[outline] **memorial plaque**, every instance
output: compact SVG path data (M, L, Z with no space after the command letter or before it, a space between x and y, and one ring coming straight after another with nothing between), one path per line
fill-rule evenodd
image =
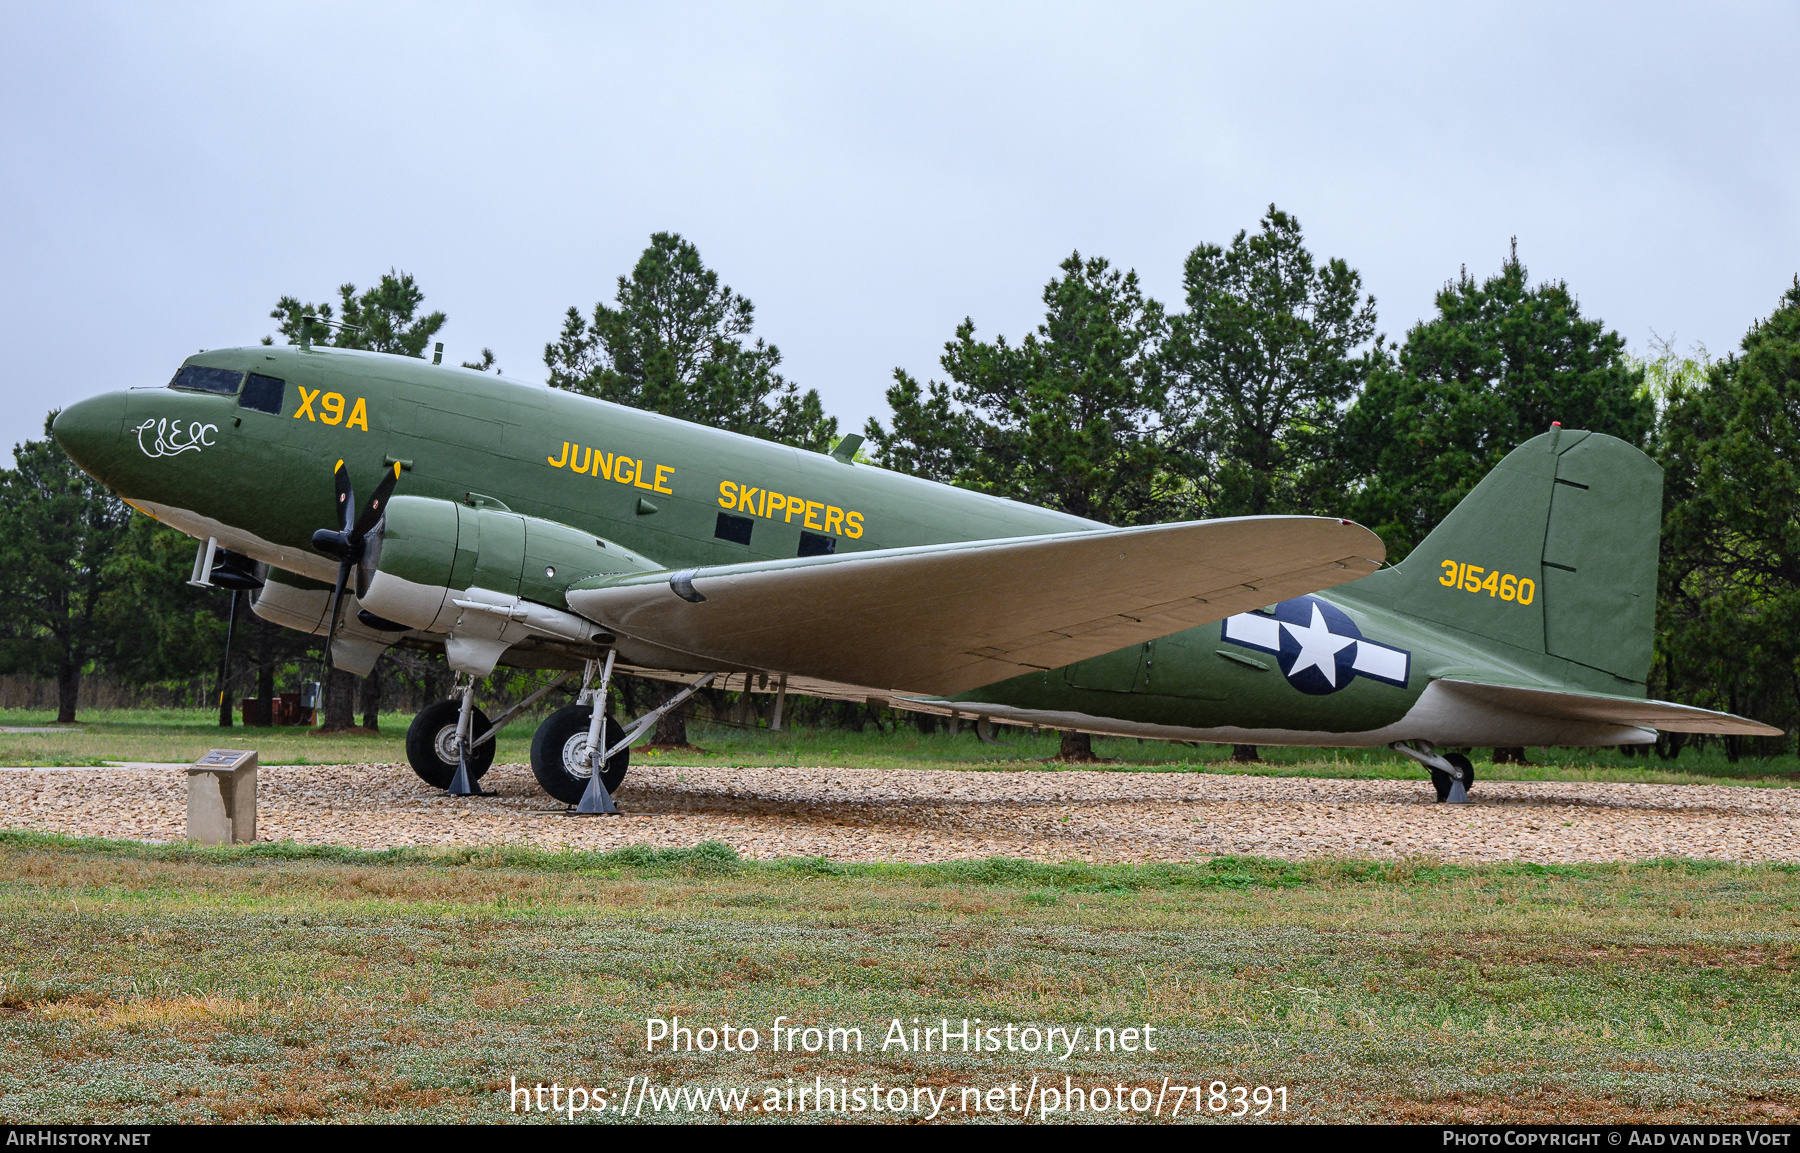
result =
M188 768L187 839L207 844L253 843L256 838L257 753L253 750L213 749L197 760Z

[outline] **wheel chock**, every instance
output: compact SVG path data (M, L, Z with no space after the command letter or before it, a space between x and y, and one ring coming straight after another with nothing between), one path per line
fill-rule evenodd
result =
M466 756L459 756L457 769L446 791L449 796L479 796L492 795L491 792L481 790L477 784L471 780L468 773Z
M1465 804L1472 803L1461 779L1452 777L1450 790L1445 803L1456 804Z
M588 784L579 803L573 812L577 815L620 815L609 792L602 780L600 771L596 771L590 774Z

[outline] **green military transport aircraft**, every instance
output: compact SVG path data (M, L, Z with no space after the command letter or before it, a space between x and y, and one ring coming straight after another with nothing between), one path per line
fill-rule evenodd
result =
M493 759L495 725L474 705L474 683L500 663L582 675L579 702L551 714L533 738L532 769L547 793L586 811L610 811L634 741L664 710L625 727L593 710L615 668L690 683L665 709L706 684L886 701L905 709L1090 732L1178 740L1326 746L1394 746L1429 769L1440 800L1463 800L1473 771L1454 747L1645 743L1661 730L1773 736L1781 730L1731 715L1648 699L1662 474L1641 451L1605 435L1556 428L1515 449L1402 565L1385 567L1382 541L1347 519L1267 515L1120 529L855 463L855 436L826 456L553 390L400 356L299 346L226 349L189 357L166 388L136 388L79 402L60 413L52 433L75 461L137 509L202 541L195 579L257 586L253 611L284 626L324 636L336 666L365 674L389 645L442 649L461 679L456 697L422 711L406 737L410 764L430 785L469 794Z

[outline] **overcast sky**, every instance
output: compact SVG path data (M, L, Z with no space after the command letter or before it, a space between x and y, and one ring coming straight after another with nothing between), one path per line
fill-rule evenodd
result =
M194 350L258 341L278 295L326 300L345 279L365 286L392 266L412 273L450 322L442 335L452 362L492 346L507 376L543 379L542 351L567 307L606 298L655 230L678 230L757 308L758 332L781 347L788 376L819 391L847 432L886 412L883 392L896 365L926 376L960 319L1015 338L1040 321L1042 285L1072 249L1136 269L1153 296L1176 306L1182 257L1200 241L1226 242L1273 202L1299 216L1314 255L1345 257L1378 300L1382 331L1401 336L1459 267L1493 272L1514 235L1534 280L1562 279L1639 353L1654 333L1728 352L1800 272L1800 9L1793 5L1215 5L378 5L80 6L0 0L1 446L39 434L46 409L115 387L161 383Z

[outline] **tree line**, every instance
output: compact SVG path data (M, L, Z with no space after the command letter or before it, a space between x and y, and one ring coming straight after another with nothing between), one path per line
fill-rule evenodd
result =
M866 423L867 458L881 466L1118 525L1234 515L1304 513L1351 517L1377 531L1398 562L1514 447L1557 422L1617 436L1653 455L1666 471L1654 695L1744 713L1793 729L1800 715L1800 277L1723 359L1661 343L1638 357L1560 281L1532 282L1514 244L1489 275L1461 270L1436 293L1433 310L1394 341L1379 331L1376 304L1347 260L1313 256L1296 218L1272 205L1253 228L1191 250L1182 263L1182 302L1172 308L1146 295L1135 272L1074 251L1042 289L1043 321L1024 336L987 335L967 317L944 344L937 376L896 368L886 395L890 416ZM129 510L72 466L48 438L22 443L0 481L0 555L19 588L0 618L0 670L54 677L69 720L80 676L96 670L133 684L192 678L222 644L222 598L184 585L193 542ZM568 309L542 355L551 386L822 452L840 438L817 393L783 376L780 349L755 333L755 310L679 234L657 233L608 301ZM270 315L290 343L310 322L334 345L419 357L447 322L409 275L392 270L368 290L341 285L336 306L283 295ZM361 690L365 721L373 723L388 683L430 694L442 663L394 651ZM258 624L253 628L256 669L299 669L316 658L317 642ZM1727 754L1773 754L1791 743L1732 739ZM350 724L346 683L327 723ZM501 371L489 350L465 368ZM686 739L675 717L657 739ZM1673 733L1658 748L1672 758L1682 747Z

